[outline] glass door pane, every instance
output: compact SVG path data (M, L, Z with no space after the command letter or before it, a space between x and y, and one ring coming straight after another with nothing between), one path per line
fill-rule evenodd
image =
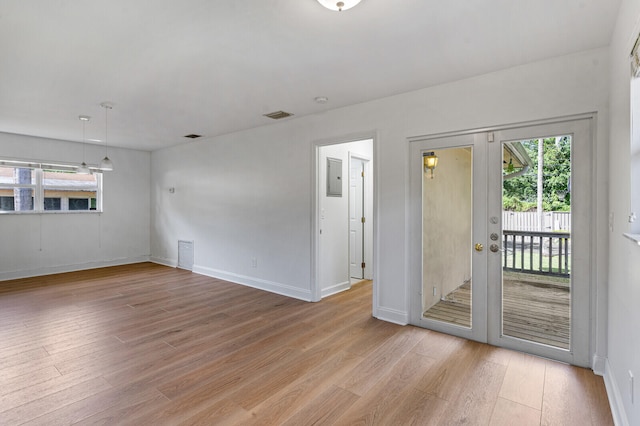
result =
M473 204L472 181L473 148L469 147L455 147L423 152L422 197L422 317L467 328L472 328L472 234Z
M537 139L506 142L502 143L502 233L497 237L492 235L496 245L502 247L502 335L569 350L571 340L571 136L555 136Z

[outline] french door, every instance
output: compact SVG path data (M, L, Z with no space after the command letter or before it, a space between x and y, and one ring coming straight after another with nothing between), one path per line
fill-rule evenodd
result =
M411 324L474 340L530 353L582 366L589 366L590 339L591 249L591 169L592 155L591 116L533 125L414 139L410 143L410 242Z

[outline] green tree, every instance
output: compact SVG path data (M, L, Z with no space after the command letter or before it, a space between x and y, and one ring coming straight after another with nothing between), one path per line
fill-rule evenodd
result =
M571 136L545 138L543 141L544 145L543 184L543 207L545 211L571 211L570 180L571 162ZM521 141L522 145L532 160L533 166L522 176L504 180L503 187L503 209L514 211L528 211L536 209L537 187L537 166L538 139ZM504 170L503 175L509 174L509 170Z

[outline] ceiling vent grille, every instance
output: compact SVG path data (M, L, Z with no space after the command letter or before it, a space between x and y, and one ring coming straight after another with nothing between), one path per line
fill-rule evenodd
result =
M185 138L189 138L193 139L202 137L202 135L194 134L189 134L184 136Z
M294 114L283 111L277 111L263 115L266 117L277 120L280 119L292 116Z

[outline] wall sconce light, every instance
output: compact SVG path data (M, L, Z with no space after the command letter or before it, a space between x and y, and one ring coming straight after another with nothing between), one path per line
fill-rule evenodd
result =
M431 173L431 179L433 179L434 175L434 170L436 167L438 162L438 158L435 154L434 152L427 152L423 154L424 172L427 173L428 169Z

